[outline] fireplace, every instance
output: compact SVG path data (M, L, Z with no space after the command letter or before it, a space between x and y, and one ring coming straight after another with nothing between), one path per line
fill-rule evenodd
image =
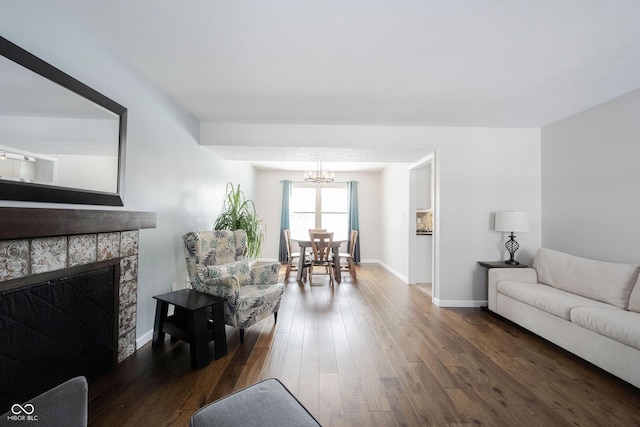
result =
M32 365L24 370L21 378L13 378L11 382L32 383L36 386L27 390L28 384L20 392L27 396L37 390L50 388L74 375L84 375L90 381L135 352L136 336L137 273L139 229L155 228L155 213L141 212L20 208L0 208L0 334L0 364L5 372L0 372L0 399L4 399L8 375L18 374L20 366ZM11 388L8 399L19 403L18 389ZM38 358L38 352L48 355L44 361ZM94 318L86 308L93 305ZM45 331L54 337L46 337Z
M86 272L68 275L41 283L17 288L3 293L0 299L0 391L0 412L5 412L13 403L23 402L76 376L83 375L90 381L109 371L117 362L117 341L118 283L119 267L117 263L109 262L95 265Z

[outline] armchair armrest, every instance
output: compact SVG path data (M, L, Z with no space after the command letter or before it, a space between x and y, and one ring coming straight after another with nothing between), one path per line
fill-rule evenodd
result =
M202 278L203 284L210 286L220 286L234 288L240 287L240 278L237 274L233 274L226 269L219 266L209 266L201 269L198 275Z
M240 286L239 278L235 275L229 275L227 271L219 268L218 266L208 266L200 268L195 276L196 280L191 283L191 287L195 290L217 296L229 298L232 295L237 292Z
M239 293L237 286L227 286L226 284L220 285L220 282L225 282L229 279L233 280L231 277L229 278L221 279L221 281L215 281L215 283L207 283L192 287L194 290L227 299L227 305L238 299Z
M277 283L280 267L280 263L270 263L266 264L256 265L251 268L251 283L258 285L263 285Z
M488 270L488 282L487 280L488 288L488 307L490 310L495 312L497 307L497 286L498 282L506 280L528 283L538 283L538 277L535 268L492 268Z
M228 299L235 295L238 291L239 285L236 276L226 276L228 277L217 278L194 284L192 284L192 289L212 295L226 298Z

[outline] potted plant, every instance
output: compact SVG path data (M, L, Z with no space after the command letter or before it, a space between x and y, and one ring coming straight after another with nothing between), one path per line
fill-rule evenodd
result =
M255 205L252 200L247 200L244 194L240 189L240 184L235 187L230 181L226 186L226 193L221 212L217 218L214 225L214 230L236 230L241 229L245 231L247 235L247 250L246 254L249 258L256 259L260 252L261 246L264 240L264 230L262 222L258 217Z

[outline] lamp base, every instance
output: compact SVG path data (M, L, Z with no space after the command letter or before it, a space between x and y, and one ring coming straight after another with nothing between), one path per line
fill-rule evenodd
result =
M509 239L505 245L507 249L510 254L510 259L504 262L507 264L510 265L518 265L519 263L514 258L515 252L519 249L519 245L515 238L516 237L512 231L509 237Z

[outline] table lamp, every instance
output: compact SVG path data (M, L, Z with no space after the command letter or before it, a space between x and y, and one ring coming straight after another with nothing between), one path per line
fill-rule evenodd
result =
M503 211L495 213L495 222L494 227L495 231L506 232L510 232L510 237L505 246L510 254L510 259L504 262L507 264L514 265L520 264L514 258L515 252L519 249L519 245L515 239L514 232L528 232L529 228L528 213L521 211Z

